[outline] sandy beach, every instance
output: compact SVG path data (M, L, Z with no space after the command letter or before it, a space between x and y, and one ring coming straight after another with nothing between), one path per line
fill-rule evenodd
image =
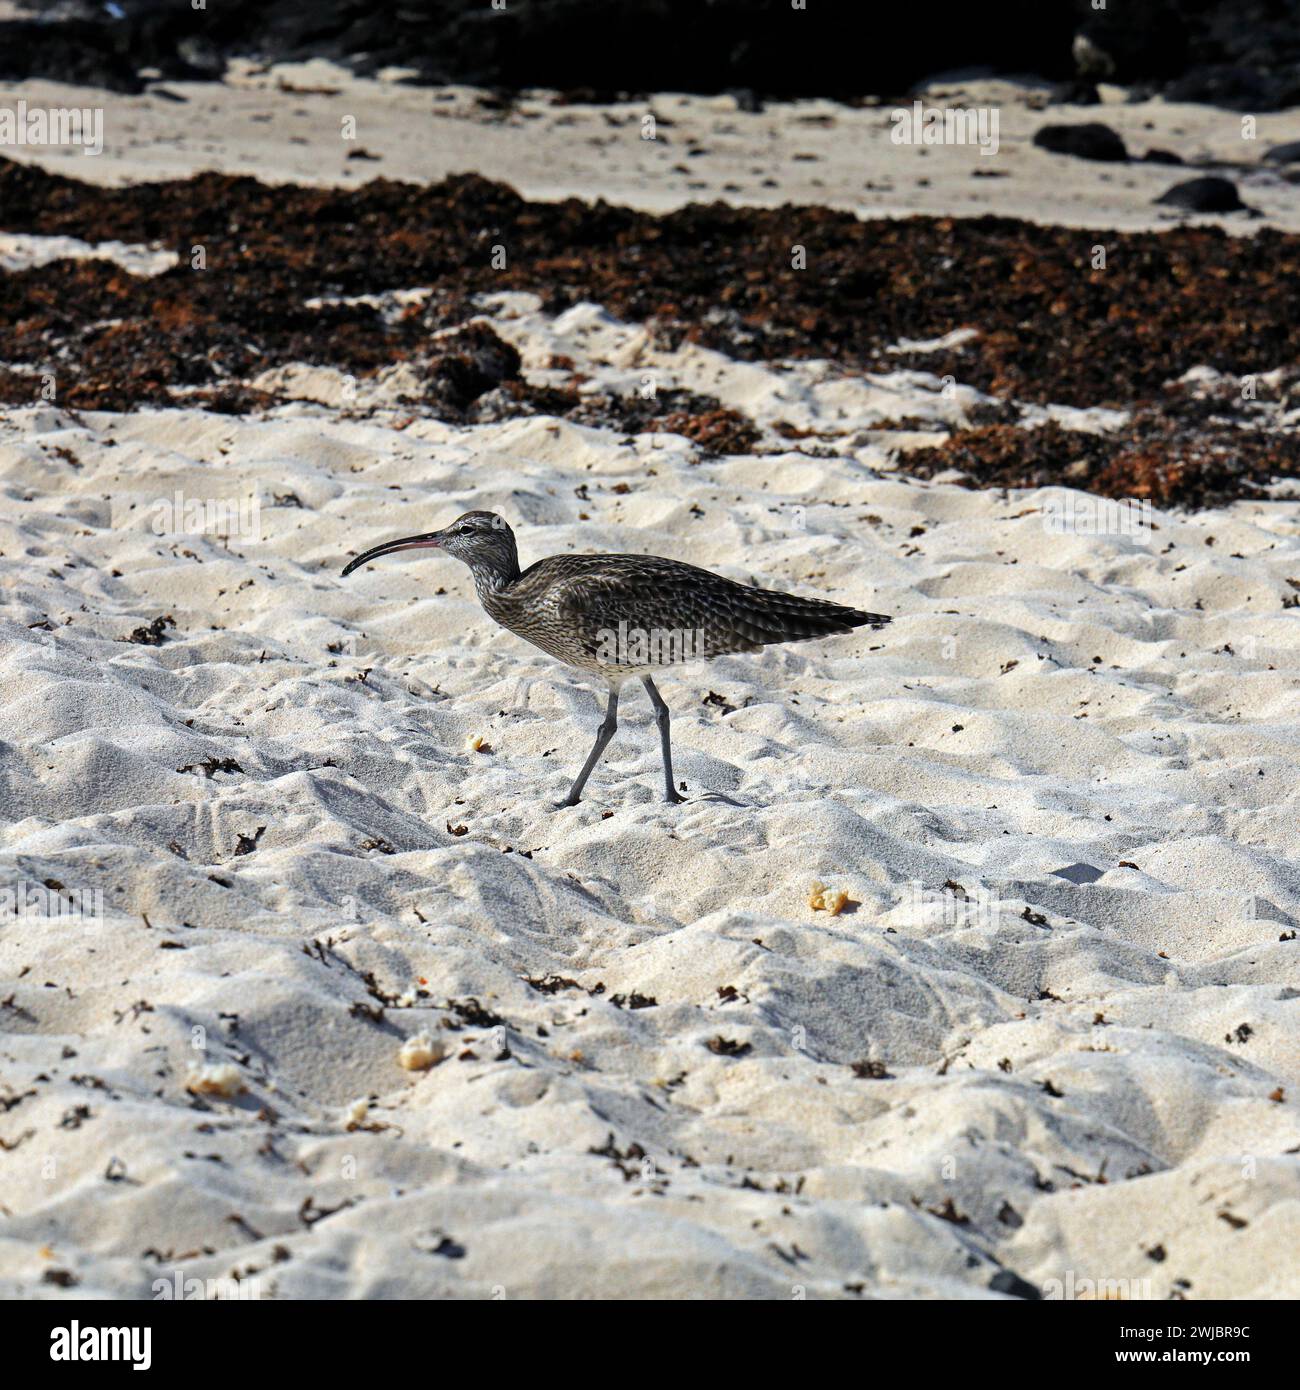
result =
M518 354L518 372L456 413L429 404L415 355L364 371L282 360L223 384L261 394L256 410L184 401L107 411L39 399L41 361L5 364L34 391L0 410L0 686L6 710L0 770L0 1294L153 1299L159 1280L233 1281L255 1298L1030 1298L1232 1299L1300 1297L1300 510L1293 477L1209 507L1176 507L1062 484L977 488L956 471L907 463L1006 400L945 370L964 337L894 344L906 363L867 372L827 357L727 353L579 297L566 308L514 287L475 298L470 319L430 330L430 342L478 324ZM730 98L655 97L671 144L628 156L630 109L552 106L541 93L491 120L472 90L408 88L308 63L175 90L208 119L165 139L174 100L98 94L115 136L102 157L17 150L15 160L114 187L213 170L324 188L474 170L539 203L572 195L656 213L718 198L746 208L805 202L875 216L999 214L1045 225L1150 231L1176 225L1151 202L1179 169L1068 161L1068 188L1051 177L1024 87L934 88L1003 102L1002 154L941 147L905 174L877 111L807 101L741 114ZM440 528L468 509L498 511L516 529L523 562L572 550L668 555L737 579L893 615L890 627L665 672L684 806L661 803L656 727L638 690L580 805L556 810L594 735L604 691L492 624L464 568L432 552L397 556L340 578L347 559L388 538ZM136 287L182 273L174 245L13 231L0 212L0 282L89 258ZM1246 161L1235 112L1116 102L1104 109L1135 149L1181 141L1188 158ZM704 405L621 428L541 406L547 391L632 399L640 390L716 406L743 449L697 429ZM1131 411L1019 397L1019 427L1052 420L1071 450L1123 429ZM1300 194L1274 170L1240 181L1261 219L1209 218L1235 235L1300 232ZM1278 439L1300 424L1289 360L1261 389ZM429 299L420 284L396 284L363 307L395 321ZM358 106L366 162L335 148L348 103ZM1235 394L1236 375L1204 367L1180 389ZM23 94L51 102L76 90L34 80ZM1260 142L1284 138L1284 113L1260 118Z

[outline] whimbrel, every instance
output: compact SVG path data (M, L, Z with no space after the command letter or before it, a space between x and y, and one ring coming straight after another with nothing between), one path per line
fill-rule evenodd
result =
M610 690L605 714L593 748L562 806L576 805L590 775L616 730L620 687L627 678L639 677L650 698L660 738L667 801L682 802L672 774L669 710L652 679L652 672L678 663L761 649L769 644L847 634L859 626L882 627L891 617L739 583L689 564L657 556L626 554L564 554L539 560L521 573L514 534L503 518L488 511L470 511L440 531L393 540L369 549L344 566L343 576L380 557L408 549L431 547L443 550L469 566L481 606L498 624L569 666L602 678Z

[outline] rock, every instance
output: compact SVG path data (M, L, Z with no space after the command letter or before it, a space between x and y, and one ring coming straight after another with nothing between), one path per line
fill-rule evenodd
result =
M453 419L486 392L520 376L521 357L513 345L501 339L485 322L473 322L437 342L433 359L427 369L429 402L445 410Z
M1241 201L1235 184L1227 179L1215 176L1208 176L1193 179L1174 185L1154 201L1158 204L1181 208L1188 211L1200 213L1222 213L1248 210L1245 204Z
M202 35L184 37L175 45L178 59L189 68L195 78L218 80L223 76L226 65L225 57L213 41Z
M988 1286L990 1291L1029 1301L1040 1301L1043 1295L1039 1289L1009 1269L1001 1268L992 1278Z
M1049 93L1048 105L1098 105L1102 99L1094 82L1083 78L1078 78L1053 85Z
M0 21L0 79L6 83L21 81L30 76L48 76L64 82L82 84L124 93L139 94L146 86L137 71L141 58L134 52L129 55L107 39L104 25L80 18L69 18L57 24L28 19Z
M840 0L809 6L792 22L787 0L657 0L648 10L643 0L516 0L498 7L420 0L394 7L341 0L227 0L204 8L174 0L26 0L21 6L0 3L0 82L42 76L138 92L146 80L216 80L235 56L267 63L323 58L365 75L398 64L424 83L456 83L512 91L528 87L598 92L607 99L621 92L749 90L760 100L813 95L858 101L865 94L900 94L924 78L960 67L988 67L1003 75L1033 73L1055 83L1079 79L1082 94L1058 97L1078 103L1092 83L1145 84L1174 96L1262 112L1300 101L1300 6L1280 0L1235 0L1231 8L1198 0L1128 0L1100 8L1101 0L1010 0L1003 24L989 24L985 8L956 0L924 6L873 7L873 43L846 42L853 7ZM600 85L590 88L592 64L578 36L601 47Z
M1245 65L1225 64L1208 64L1191 68L1164 87L1165 100L1173 102L1201 102L1246 112L1276 109L1300 100L1300 81L1293 71L1288 79L1287 74L1263 71Z
M1162 149L1149 149L1142 157L1142 162L1170 165L1183 165L1185 161L1177 153Z
M758 114L763 112L764 106L760 96L752 87L729 88L725 94L732 96L736 103L738 111L750 114Z
M1084 31L1074 35L1072 43L1072 54L1077 72L1081 78L1087 79L1096 78L1107 79L1113 76L1116 66L1114 58Z
M1097 161L1122 162L1128 158L1126 147L1118 134L1104 124L1093 122L1078 124L1045 125L1035 134L1033 144L1051 152Z
M1126 4L1092 9L1075 34L1072 51L1077 70L1084 75L1094 75L1122 85L1140 77L1164 80L1179 74L1186 60L1190 27L1178 11L1182 0L1126 0ZM1086 2L1076 9L1087 10Z
M1300 163L1300 141L1294 141L1269 148L1263 156L1264 160L1272 163L1287 164Z

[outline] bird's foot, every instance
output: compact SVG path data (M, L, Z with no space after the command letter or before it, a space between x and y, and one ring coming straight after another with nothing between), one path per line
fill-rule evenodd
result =
M665 795L665 801L670 804L680 804L684 803L689 799L677 793L674 789L669 789Z

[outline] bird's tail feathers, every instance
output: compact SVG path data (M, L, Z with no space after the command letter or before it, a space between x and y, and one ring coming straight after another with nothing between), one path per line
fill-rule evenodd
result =
M839 604L770 591L759 591L764 596L754 604L747 616L751 628L761 644L847 634L859 627L881 628L892 621L889 615L867 612Z

